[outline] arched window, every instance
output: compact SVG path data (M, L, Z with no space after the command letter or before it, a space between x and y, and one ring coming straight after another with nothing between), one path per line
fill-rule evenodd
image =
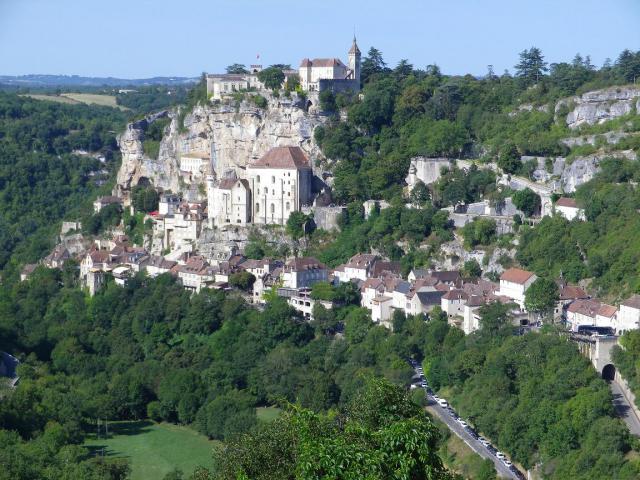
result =
M286 210L289 211L290 209L290 202L286 202Z
M272 202L271 204L271 212L272 214L275 213L275 206Z
M268 188L265 187L264 189L264 193L267 194L268 194Z
M260 175L257 175L256 179L257 183L260 183Z
M273 176L271 177L272 183L275 183L275 176Z
M257 213L258 212L260 211L260 203L256 203L255 208Z

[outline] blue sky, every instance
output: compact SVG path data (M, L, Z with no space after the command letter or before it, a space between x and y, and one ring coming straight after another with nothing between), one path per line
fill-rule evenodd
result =
M138 78L163 75L194 76L203 71L215 72L234 62L249 64L260 54L260 63L298 63L304 57L336 56L345 58L355 28L361 50L365 52L372 45L381 50L388 63L394 66L402 57L419 67L436 62L446 74L484 74L489 63L498 74L517 63L518 52L533 45L540 47L549 62L569 60L577 53L590 54L594 63L599 66L607 57L615 58L623 48L640 49L640 0L409 0L381 1L320 0L315 2L280 0L35 0L0 0L0 74L11 75L37 73Z

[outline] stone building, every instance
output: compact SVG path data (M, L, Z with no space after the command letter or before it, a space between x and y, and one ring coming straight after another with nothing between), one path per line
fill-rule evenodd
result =
M277 224L284 225L292 212L301 210L303 206L309 205L312 200L312 172L308 158L300 147L274 147L258 160L247 166L245 173L247 179L238 179L233 172L216 182L212 176L207 178L208 212L212 225L220 226L228 224L244 225L251 222L261 224Z
M261 89L262 85L258 78L257 74L262 70L262 65L250 65L250 73L232 74L207 74L206 78L207 86L207 94L215 100L220 100L224 95L228 95L238 91L245 90L252 88Z
M234 175L223 179L216 185L213 182L213 178L208 176L208 190L210 190L210 195L208 211L210 220L214 225L221 226L226 224L245 225L251 221L251 193L249 182L244 179L238 179Z
M299 68L299 76L302 89L306 91L314 91L331 90L335 92L348 90L358 92L360 88L361 53L357 45L356 39L354 36L352 45L348 53L348 66L343 63L339 58L316 58L311 60L308 58L303 59Z
M209 173L211 169L210 154L204 153L190 152L192 153L184 153L180 154L180 163L179 167L181 171L189 174L194 177L201 177Z
M247 166L246 173L251 192L251 222L259 224L279 224L284 225L292 212L300 210L302 206L311 203L312 172L308 158L300 147L274 147L254 163Z

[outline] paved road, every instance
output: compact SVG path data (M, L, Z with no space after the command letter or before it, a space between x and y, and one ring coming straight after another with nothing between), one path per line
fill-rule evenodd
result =
M519 477L498 459L493 452L483 445L466 430L450 415L449 410L442 407L434 401L432 397L428 394L429 402L428 410L446 424L448 428L466 443L472 450L483 458L487 458L493 461L497 472L500 477L517 480Z
M614 408L619 417L623 419L627 425L630 431L633 435L640 436L640 420L633 409L630 405L629 401L624 394L619 384L614 380L608 382L613 395L613 400Z

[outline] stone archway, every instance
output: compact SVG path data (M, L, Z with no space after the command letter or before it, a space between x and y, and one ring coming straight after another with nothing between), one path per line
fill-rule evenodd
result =
M615 366L612 364L608 364L606 365L605 365L602 371L602 378L608 381L611 381L615 379L615 375L616 371Z

